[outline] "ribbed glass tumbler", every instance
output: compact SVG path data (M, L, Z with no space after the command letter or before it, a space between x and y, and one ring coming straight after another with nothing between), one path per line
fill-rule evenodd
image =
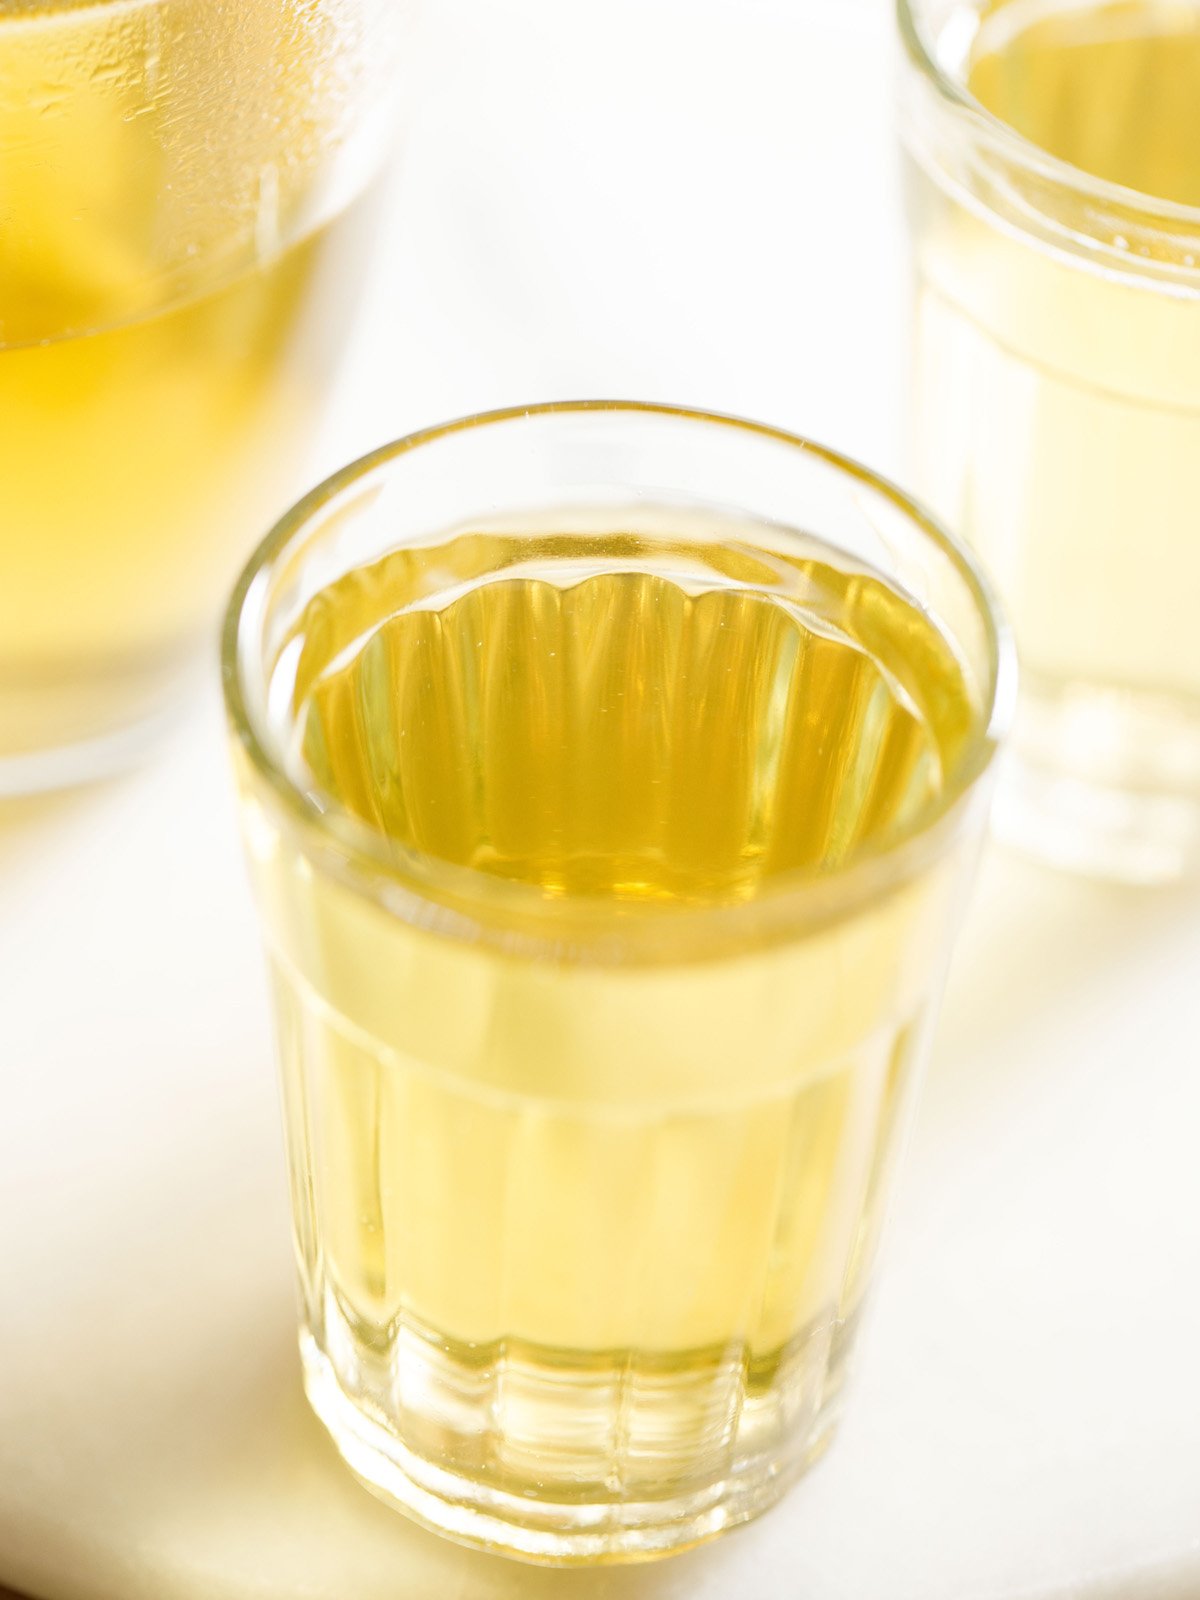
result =
M893 1159L985 816L993 754L1011 701L1013 664L1007 639L971 561L907 499L854 464L774 429L666 407L584 403L491 414L401 440L327 482L278 525L245 573L228 611L223 664L248 849L270 957L282 1060L308 1395L352 1469L381 1495L450 1537L549 1564L645 1558L704 1540L773 1504L828 1439L880 1232Z

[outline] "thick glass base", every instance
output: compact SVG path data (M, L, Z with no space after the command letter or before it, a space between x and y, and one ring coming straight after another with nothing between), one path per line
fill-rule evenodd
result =
M525 1420L546 1429L541 1465L531 1439L490 1440L497 1449L490 1467L463 1468L465 1435L473 1433L487 1451L482 1413L434 1423L428 1410L446 1399L420 1389L441 1386L447 1374L413 1369L410 1343L410 1367L398 1380L413 1393L424 1414L402 1413L400 1423L386 1420L380 1408L348 1395L329 1356L306 1330L300 1340L307 1396L348 1466L369 1490L426 1528L462 1544L541 1565L562 1566L639 1562L679 1553L769 1510L825 1448L834 1432L836 1404L820 1387L794 1382L769 1398L770 1417L755 1417L752 1400L743 1406L745 1429L733 1418L726 1434L722 1473L711 1475L703 1458L685 1469L673 1434L679 1409L668 1393L659 1420L663 1433L659 1476L644 1461L627 1486L616 1460L607 1481L593 1481L585 1469L572 1478L558 1458L564 1432L582 1433L605 1401L588 1394L577 1373L559 1373L562 1393L552 1396L552 1376L519 1371L520 1362L510 1361L495 1390L541 1389L543 1394L507 1395L508 1411L537 1407ZM528 1472L504 1470L503 1459L514 1454L527 1454ZM822 1368L830 1361L831 1339L828 1329L818 1338ZM439 1432L445 1443L438 1460L432 1447ZM454 1358L447 1352L439 1364L448 1371ZM619 1411L611 1413L620 1434L622 1421Z
M1001 777L994 815L998 836L1028 854L1062 868L1122 882L1154 885L1200 874L1200 703L1183 697L1161 696L1076 683L1058 684L1026 672L1013 750Z

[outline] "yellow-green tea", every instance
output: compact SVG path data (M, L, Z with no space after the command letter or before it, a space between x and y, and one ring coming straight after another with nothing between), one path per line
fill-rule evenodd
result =
M1200 226L1165 217L1157 234L1138 219L1147 206L1134 195L1090 206L1061 178L1008 169L999 155L980 155L972 178L961 150L939 157L936 138L916 134L912 189L917 250L916 397L918 491L979 550L1008 604L1022 655L1024 708L1017 750L1034 768L1097 788L1093 815L1099 826L1104 793L1145 795L1160 811L1142 816L1126 865L1155 873L1154 835L1173 803L1191 808L1179 821L1179 850L1200 846L1200 641L1194 618L1200 563L1193 510L1200 496ZM1200 7L1190 0L1013 1L957 11L973 16L960 62L943 61L987 110L1041 149L1085 173L1175 205L1200 206ZM1065 833L1055 852L1073 853Z
M695 1515L758 1461L775 1464L755 1503L772 1500L826 1431L880 1221L882 1180L935 990L958 860L910 873L863 904L780 923L780 896L847 872L924 827L943 803L979 714L959 659L928 615L904 594L815 541L791 557L753 527L729 526L719 541L680 511L659 538L623 533L469 533L353 570L317 594L281 647L270 699L287 730L291 776L333 817L365 829L387 890L372 905L313 864L297 837L247 783L248 833L276 976L311 1394L354 1464L355 1404L376 1420L409 1483L448 1471L473 1479L503 1515L550 1526L563 1503L596 1504L596 1539L625 1522ZM430 882L427 903L403 888L415 874ZM723 1501L718 1527L753 1508Z
M966 81L973 96L988 110L1040 148L1090 174L1152 197L1200 207L1200 7L1192 0L1095 0L1089 4L1006 0L991 6L971 52Z
M146 1L142 3L8 5L0 19L0 760L111 733L158 709L165 685L211 623L213 607L241 557L293 489L352 297L362 245L356 184L336 178L337 118L349 115L343 96L314 108L310 76L341 49L331 30L334 11L289 0Z

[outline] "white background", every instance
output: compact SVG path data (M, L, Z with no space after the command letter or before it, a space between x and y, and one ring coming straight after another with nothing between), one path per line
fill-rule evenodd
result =
M262 972L238 851L215 696L211 691L145 772L95 790L0 811L0 1579L54 1600L934 1600L1200 1595L1200 1176L1200 903L1194 890L1133 894L1052 875L997 853L989 861L960 954L893 1230L892 1249L844 1432L829 1457L782 1507L753 1528L677 1562L621 1573L543 1574L452 1549L378 1506L342 1470L299 1396L282 1161ZM744 412L800 428L902 476L904 247L890 111L890 26L884 0L452 0L428 0L415 127L328 434L311 476L407 428L489 405L584 394L670 399Z

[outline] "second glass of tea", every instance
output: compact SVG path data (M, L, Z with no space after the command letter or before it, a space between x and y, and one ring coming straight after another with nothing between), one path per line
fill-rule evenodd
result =
M645 1558L702 1541L772 1505L829 1440L873 1267L896 1154L983 824L994 756L1014 686L1010 645L972 561L909 500L853 463L771 428L662 407L581 403L493 414L411 437L343 471L284 518L245 572L226 618L224 670L246 839L270 960L282 1063L307 1392L345 1459L366 1484L428 1526L463 1541L549 1564Z
M1147 883L1200 871L1200 553L1196 510L1200 496L1200 0L898 0L904 42L903 121L917 270L914 404L918 493L979 551L1009 608L1022 660L1022 701L996 815L1005 834L1053 863Z
M292 496L355 298L375 177L389 141L396 44L407 7L398 0L140 0L46 0L0 10L0 793L34 790L95 775L132 758L170 707L241 561Z

